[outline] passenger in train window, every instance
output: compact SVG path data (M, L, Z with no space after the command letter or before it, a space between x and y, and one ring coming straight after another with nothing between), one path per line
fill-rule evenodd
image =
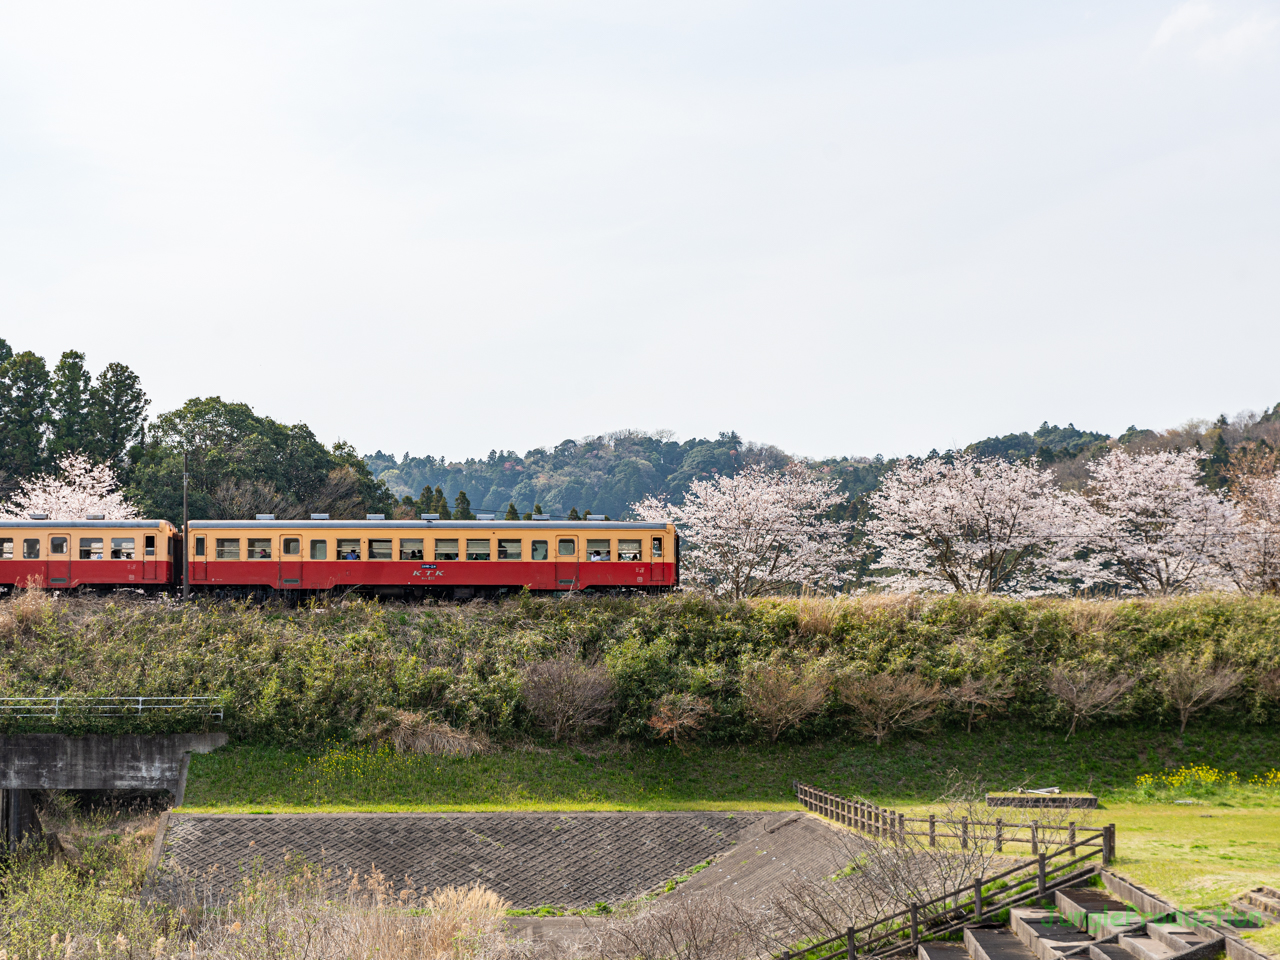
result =
M486 561L490 560L491 552L491 542L487 539L467 539L466 559L469 561Z
M639 540L618 540L618 559L622 561L629 561L638 562L641 558L641 545Z
M360 540L356 539L337 539L337 555L340 559L347 560L357 560L361 559Z
M369 548L368 555L370 560L393 560L392 543L391 539L371 539L369 542Z
M99 560L103 558L104 546L104 541L99 538L80 538L79 559L86 560L92 559Z
M404 560L423 560L423 545L424 541L421 539L400 539L399 559Z
M456 539L435 539L434 558L439 561L459 560L459 541Z
M263 538L248 539L248 557L252 559L271 559L271 540Z
M522 541L517 539L500 539L498 542L498 560L520 560L522 557Z
M133 560L135 557L135 542L133 537L126 538L112 538L111 559Z
M587 540L587 550L591 554L591 560L609 561L611 558L610 541L606 539L601 540Z
M23 559L40 559L40 543L39 539L24 539L23 544Z
M548 559L548 542L544 540L533 540L531 547L531 559L535 561L544 561Z

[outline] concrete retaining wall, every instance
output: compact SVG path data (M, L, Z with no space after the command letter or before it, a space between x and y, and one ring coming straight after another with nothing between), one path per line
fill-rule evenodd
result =
M71 736L56 734L27 734L0 736L0 789L15 790L48 789L70 789L91 790L116 789L169 790L181 804L190 753L207 753L227 743L227 733L210 733L169 735Z

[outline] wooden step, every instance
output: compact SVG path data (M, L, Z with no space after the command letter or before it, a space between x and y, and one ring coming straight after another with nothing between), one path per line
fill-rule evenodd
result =
M1015 934L1026 945L1042 960L1055 960L1064 952L1093 942L1093 938L1081 930L1057 911L1028 907L1023 907L1010 910L1010 924Z
M919 943L917 950L919 960L972 960L964 944L958 942L942 941Z
M1140 960L1165 960L1181 952L1155 938L1141 934L1135 935L1123 935L1119 937L1119 945Z
M1094 944L1089 950L1090 960L1136 960L1133 954L1126 950L1118 944Z
M1059 913L1081 930L1089 931L1088 915L1132 911L1130 906L1102 891L1089 888L1069 888L1055 891L1055 900Z
M1007 927L983 924L967 926L963 937L970 956L975 960L1039 960L1034 952L1019 940L1017 936Z

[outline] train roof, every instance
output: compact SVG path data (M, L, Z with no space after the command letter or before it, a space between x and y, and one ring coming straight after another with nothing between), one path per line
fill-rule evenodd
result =
M190 529L351 529L374 530L407 529L427 530L434 529L483 530L634 530L667 530L669 525L661 523L618 521L513 521L493 520L489 521L421 520L299 520L295 521L277 520L201 520L189 522Z
M0 519L0 528L32 528L41 529L56 528L60 529L75 528L105 528L156 529L163 526L172 526L169 521L148 519L110 520L87 520L83 519L69 520L14 520Z

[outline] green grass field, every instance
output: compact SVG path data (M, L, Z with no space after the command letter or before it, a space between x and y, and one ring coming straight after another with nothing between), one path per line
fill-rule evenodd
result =
M673 747L515 748L468 759L404 756L341 746L309 753L239 745L192 758L185 809L209 812L352 810L597 810L792 809L796 804L789 784L799 779L844 794L859 794L889 806L933 802L956 778L980 782L989 789L1050 785L1094 792L1108 802L1136 799L1134 783L1141 773L1158 773L1168 766L1203 765L1239 772L1244 780L1280 766L1280 734L1257 730L1189 731L1183 748L1170 731L1117 728L1090 730L1067 742L1058 732L996 728L981 732L947 731L928 738L897 741L881 747L861 742L835 742L793 746L693 747L684 752Z
M324 751L304 752L238 745L192 759L184 810L210 812L529 810L583 810L798 809L790 783L800 779L839 793L863 796L909 813L923 811L951 784L964 780L991 789L1050 785L1098 794L1104 809L1080 812L1079 820L1117 824L1117 871L1185 908L1214 908L1253 886L1280 883L1280 784L1250 785L1247 781L1280 767L1280 733L1251 730L1189 731L1183 747L1168 730L1115 728L1091 730L1067 742L1057 732L997 729L969 734L957 731L877 746L860 742L740 747L644 748L613 745L507 748L498 753L463 760L405 756L338 745ZM1239 783L1186 782L1142 790L1138 778L1188 766L1239 773ZM1257 934L1257 945L1280 955L1280 929Z

